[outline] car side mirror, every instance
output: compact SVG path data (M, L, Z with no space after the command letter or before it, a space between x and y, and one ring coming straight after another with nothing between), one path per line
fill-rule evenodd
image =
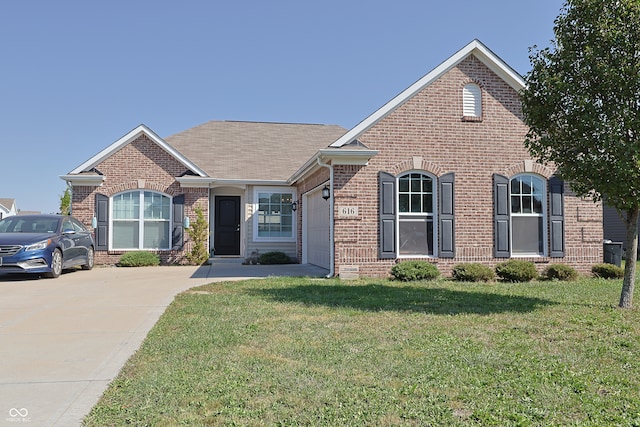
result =
M64 229L63 232L63 234L74 234L77 232L73 229Z

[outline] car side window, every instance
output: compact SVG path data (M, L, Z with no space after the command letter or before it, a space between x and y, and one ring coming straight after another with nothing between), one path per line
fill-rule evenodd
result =
M85 226L81 223L78 221L74 219L71 219L71 221L74 227L77 232L86 232L87 230Z
M71 231L69 230L75 231L75 229L72 223L69 219L65 219L63 222L62 229L63 232Z

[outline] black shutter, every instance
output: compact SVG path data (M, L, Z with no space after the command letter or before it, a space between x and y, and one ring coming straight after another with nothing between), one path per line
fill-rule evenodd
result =
M454 209L454 173L448 173L439 178L439 237L439 257L444 258L455 258L455 232Z
M510 257L510 223L509 200L509 179L503 175L493 174L494 192L494 257L499 258L506 258Z
M549 203L550 213L549 217L550 225L550 257L564 257L564 249L565 245L564 234L564 202L563 198L564 194L564 182L556 176L552 176L548 181L549 193L550 198Z
M394 176L385 172L379 172L379 258L384 259L391 259L396 258L396 221L395 190L395 184L396 180Z
M108 235L109 231L109 197L101 194L95 194L95 205L96 227L94 231L95 233L95 250L108 250L108 245L109 239Z
M185 198L184 193L183 195L173 196L173 219L172 246L172 250L182 250L184 243L184 227L183 223L184 219L184 208Z

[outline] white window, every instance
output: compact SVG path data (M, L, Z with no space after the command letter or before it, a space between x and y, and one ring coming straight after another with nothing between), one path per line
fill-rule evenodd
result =
M463 87L463 92L462 96L463 102L463 116L465 117L482 118L482 94L481 89L478 85L473 83L469 83Z
M294 200L294 192L288 188L256 188L254 195L254 211L253 220L254 230L253 234L256 241L295 241L295 217L292 208L292 204Z
M111 248L116 249L171 249L171 197L155 192L138 190L118 194L112 197L111 210Z
M535 175L525 174L512 178L510 184L511 230L511 242L512 254L518 256L545 255L546 229L545 213L546 209L546 195L545 180Z
M398 177L398 240L399 256L434 256L435 238L435 187L433 178L421 172L411 172Z

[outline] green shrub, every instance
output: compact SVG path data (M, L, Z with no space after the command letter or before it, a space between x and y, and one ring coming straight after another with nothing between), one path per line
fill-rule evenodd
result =
M619 279L624 277L624 269L612 264L603 263L599 264L593 265L591 270L594 276L597 277L607 279Z
M157 254L145 251L134 251L125 253L121 256L117 264L118 266L123 267L155 266L160 265L160 259Z
M485 265L477 263L464 263L462 264L458 264L453 267L452 276L456 281L478 282L482 281L487 282L494 280L495 276L493 269Z
M527 282L539 277L534 263L530 261L513 259L500 263L496 266L495 271L498 277L505 281L514 282Z
M264 253L259 256L259 263L267 265L272 264L287 264L292 263L291 258L283 252L277 251L268 252Z
M395 280L405 281L424 280L429 280L437 278L440 274L436 266L428 262L424 261L415 260L413 261L407 261L401 262L393 266L391 270L391 274Z
M206 262L209 258L208 242L209 232L209 226L204 216L201 206L197 206L193 209L196 215L196 221L194 221L186 231L188 232L193 243L190 251L186 255L187 260L193 265L200 265Z
M576 270L572 267L568 265L564 264L554 264L547 266L541 275L544 279L549 280L574 281L578 279L578 274Z

